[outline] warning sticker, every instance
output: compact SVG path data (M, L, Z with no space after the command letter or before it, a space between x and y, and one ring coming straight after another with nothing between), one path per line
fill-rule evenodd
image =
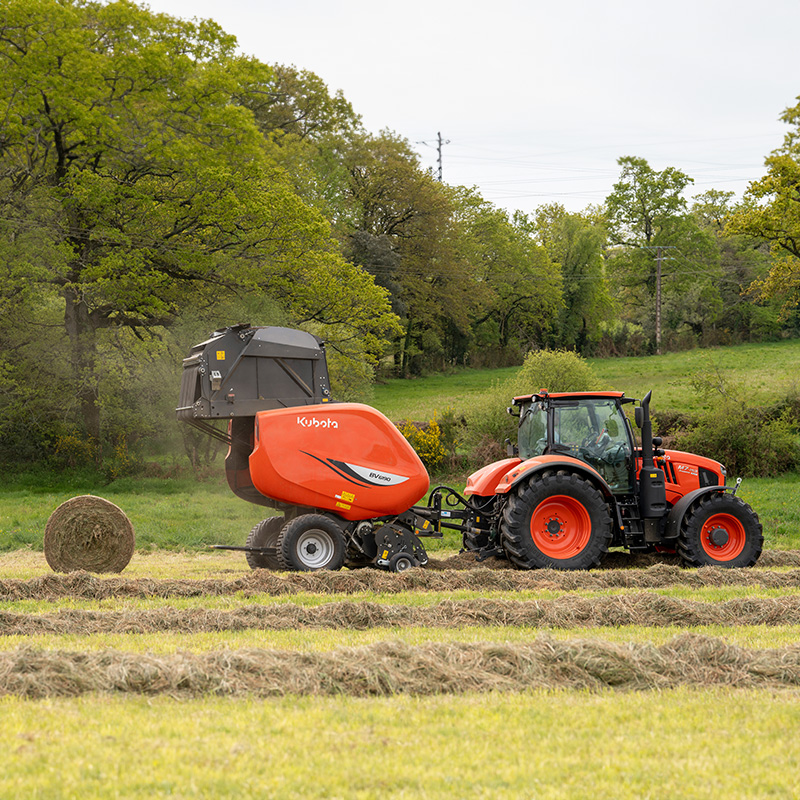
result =
M219 361L225 361L226 357L226 351L222 350L218 350L217 352L216 350L216 359Z

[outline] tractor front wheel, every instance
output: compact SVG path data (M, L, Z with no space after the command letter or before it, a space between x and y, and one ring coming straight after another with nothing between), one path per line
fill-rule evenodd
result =
M610 545L612 537L611 522L608 506L601 492L588 481L573 473L557 473L534 477L520 486L507 502L501 527L502 545L509 559L515 566L526 569L547 568L566 570L588 569L598 565Z
M280 531L277 542L278 560L283 569L298 571L339 570L344 564L346 547L342 530L331 518L318 514L303 514L286 523Z
M715 566L730 568L753 566L761 554L763 543L762 526L756 513L738 497L725 491L703 495L684 517L678 539L677 550L685 565L690 567Z
M284 517L275 516L264 520L255 525L248 535L246 542L246 547L263 548L277 548L278 535L285 523ZM280 570L281 566L278 559L277 554L268 554L246 551L246 560L251 569L263 568L273 570Z

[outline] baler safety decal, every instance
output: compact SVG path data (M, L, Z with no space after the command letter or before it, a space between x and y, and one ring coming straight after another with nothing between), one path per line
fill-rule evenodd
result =
M305 451L301 451L324 465L346 480L362 487L377 486L393 486L401 484L407 481L407 477L378 471L371 468L355 465L332 459L324 459Z

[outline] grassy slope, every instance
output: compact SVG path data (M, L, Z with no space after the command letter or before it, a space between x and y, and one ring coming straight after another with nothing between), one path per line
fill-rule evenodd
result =
M58 487L46 488L24 477L8 477L0 490L0 552L28 546L40 549L46 519L61 502L79 493L98 494L118 504L133 521L139 551L159 546L174 549L201 548L211 543L241 545L252 525L272 512L241 501L228 490L220 465L217 477L202 483L190 477L177 480L125 479L106 484L65 474ZM766 403L795 379L795 365L800 362L800 340L665 355L660 357L596 360L592 363L601 387L619 389L639 398L652 387L655 407L692 410L699 402L689 385L689 377L698 370L718 367ZM490 371L469 370L417 380L392 380L376 387L374 405L393 419L426 419L449 405L459 411L474 403L497 402L498 386L516 372L514 367ZM761 516L767 536L767 546L782 549L800 549L800 476L745 481L740 494ZM449 547L457 546L456 537L451 535L444 544ZM440 543L429 541L430 552L438 552Z
M629 396L640 398L649 390L653 391L652 407L657 415L659 409L691 412L702 409L702 401L690 384L695 374L717 370L733 385L739 385L759 403L767 405L779 398L786 389L797 383L797 368L800 363L800 339L782 342L744 345L645 357L589 360L597 377L597 388L623 391ZM373 404L392 419L426 420L449 406L459 410L470 404L497 402L498 388L516 372L515 367L484 371L469 370L417 380L390 380L376 386ZM767 547L782 549L800 549L800 475L785 475L767 479L747 479L739 493L759 514L764 527Z
M649 390L653 390L653 409L673 409L681 412L701 409L701 401L690 385L691 377L700 372L718 369L732 383L740 384L760 403L768 404L783 389L797 383L797 366L800 362L800 340L700 350L656 356L589 360L598 380L597 388L623 391L629 396L640 398ZM493 387L515 374L515 367L483 371L469 370L417 380L389 380L375 387L373 405L392 419L428 419L436 412L450 406L459 409L466 402L489 401Z

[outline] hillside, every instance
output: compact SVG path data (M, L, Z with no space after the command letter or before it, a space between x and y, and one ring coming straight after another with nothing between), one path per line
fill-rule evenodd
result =
M597 388L619 390L638 398L653 390L653 408L690 412L702 409L703 401L691 384L693 378L704 373L719 373L730 388L738 386L761 404L768 404L797 382L797 371L800 364L800 339L779 342L752 344L687 351L656 356L588 360L597 376ZM516 371L516 367L492 370L461 370L450 374L410 380L392 379L376 385L372 404L393 420L406 419L428 419L436 412L452 406L457 412L474 403L490 400L492 388L508 380ZM531 387L531 391L545 387Z

